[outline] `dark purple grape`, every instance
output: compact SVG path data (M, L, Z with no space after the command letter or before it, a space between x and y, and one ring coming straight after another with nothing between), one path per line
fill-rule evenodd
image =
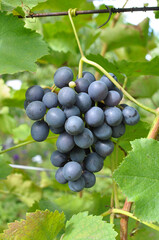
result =
M140 117L138 111L134 108L129 106L126 106L122 111L123 116L124 120L124 123L128 125L134 125L138 123L140 119Z
M88 93L91 98L95 101L100 101L105 99L108 93L108 89L106 85L101 81L94 81L96 82L92 82L89 87L88 89Z
M67 118L71 117L72 116L80 116L80 110L77 106L73 106L69 108L64 108L64 113L65 113Z
M26 111L27 116L32 120L39 120L44 117L44 116L46 112L46 108L43 102L39 101L34 101L32 102L27 106Z
M88 80L84 78L80 78L75 81L76 85L75 89L77 93L84 92L88 93L86 92L88 92L88 88L90 84Z
M74 90L68 87L64 87L59 91L58 96L58 100L61 105L65 107L71 107L75 104L76 100L76 94Z
M106 105L106 106L113 107L118 105L121 100L121 96L120 95L117 91L111 90L107 92L109 93L108 94L105 100L104 101Z
M94 107L90 108L86 113L85 116L85 120L88 125L92 127L97 127L103 124L104 120L104 113L102 109L98 107Z
M90 84L95 81L96 81L96 80L93 74L89 72L85 71L83 71L82 76L84 78L88 80Z
M101 140L106 140L110 138L112 134L112 130L110 126L109 126L105 123L102 124L102 125L93 129L93 132L96 137Z
M90 188L94 186L96 181L96 179L95 175L91 172L85 170L82 175L85 181L85 188Z
M25 97L26 95L26 100L29 101L41 101L43 97L44 93L44 91L40 86L36 85L29 87L26 92Z
M81 134L74 136L74 140L76 145L81 148L86 149L90 147L93 143L94 139L92 132L87 128L85 128L83 132Z
M50 88L43 88L44 92L45 95L47 93L52 91L51 90Z
M82 169L80 164L76 162L71 161L71 162L66 163L63 168L63 174L65 178L66 179L70 181L75 181L81 177L82 173Z
M103 158L101 156L94 152L95 153L92 153L88 154L84 161L84 163L85 169L89 171L90 172L96 172L100 171L103 167L104 161L103 163Z
M82 113L84 113L90 109L92 105L92 101L90 97L87 93L82 93L84 92L80 93L77 95L76 104L78 108L79 108Z
M113 83L109 78L104 75L103 75L100 80L100 81L104 82L108 89L109 90L110 90L114 89L115 85ZM112 73L108 73L114 78L117 82L117 77Z
M61 184L64 184L68 182L64 177L63 174L63 167L61 167L56 171L55 178L57 181L58 182Z
M67 67L62 67L58 69L57 70L54 75L54 81L55 85L59 88L62 88L68 85L71 80L72 82L73 78L73 73L71 69Z
M51 128L59 128L63 127L66 119L65 113L60 109L58 108L52 108L50 109L49 109L46 115L46 121Z
M67 153L72 150L75 145L74 141L73 136L69 135L69 134L65 132L61 134L60 134L58 138L56 144L58 152L59 150L62 153Z
M45 121L41 120L42 121L38 121L34 122L31 128L31 135L34 140L39 142L44 141L47 137L49 133L49 127L47 123Z
M123 120L123 116L121 110L119 108L115 107L110 107L106 109L104 113L105 115L105 119L107 124L111 126L115 126L119 125L122 121Z
M118 138L124 135L125 131L125 124L123 123L119 124L118 126L112 127L112 137L117 138Z
M117 91L120 95L122 100L123 96L123 92L115 86L113 90Z
M75 147L70 153L70 159L73 161L80 163L82 163L85 157L85 150L77 147Z
M109 140L105 140L107 141L97 141L95 144L95 149L98 154L102 157L104 158L112 153L114 149L114 143Z
M68 158L67 155L56 150L56 151L53 152L51 156L51 163L56 167L63 167L65 163L66 163Z
M42 100L46 107L49 108L57 107L58 103L58 101L57 94L53 92L49 92L44 95Z
M56 134L60 134L64 132L65 130L64 126L58 128L54 128L50 126L50 129L52 133Z
M76 116L72 116L68 118L65 123L65 128L66 132L67 132L71 135L77 135L81 134L84 130L84 123L82 119L80 117Z
M68 181L68 185L70 189L71 190L75 192L79 192L82 191L85 186L85 181L83 177L81 176L78 180L74 181Z

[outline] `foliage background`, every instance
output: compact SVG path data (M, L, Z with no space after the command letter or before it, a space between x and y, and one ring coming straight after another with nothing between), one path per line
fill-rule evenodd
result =
M1 76L0 83L0 143L3 150L25 141L31 140L30 129L32 123L26 116L23 106L26 90L29 86L38 84L44 87L53 85L53 75L58 67L66 65L72 68L76 80L80 55L68 17L69 16L38 18L18 19L15 15L27 15L32 12L66 11L70 8L87 9L94 9L93 4L84 0L70 1L33 0L33 1L26 0L22 2L18 0L11 1L7 0L0 0L0 72ZM86 211L94 215L99 215L107 210L110 203L112 188L112 174L111 167L112 157L116 162L117 168L123 160L125 154L117 145L113 154L105 160L105 166L100 173L97 173L97 184L92 188L84 191L81 199L78 193L73 193L65 186L58 184L55 180L55 169L50 162L50 155L56 148L55 139L40 143L32 143L4 154L0 156L0 232L7 228L7 223L25 218L26 212L33 212L37 210L63 211L68 221L75 214ZM109 72L113 72L118 77L120 84L123 84L125 75L128 79L126 89L137 100L154 109L159 105L159 65L158 48L159 40L149 25L149 18L145 19L137 26L126 23L123 15L112 29L113 17L104 28L98 29L96 28L105 21L105 14L100 15L84 15L74 18L83 50L88 58L97 62ZM155 116L136 106L142 121L136 126L127 128L127 133L119 140L119 144L126 152L132 149L129 142L142 137L146 137ZM159 233L130 219L129 230L129 239L158 239ZM8 163L47 168L52 171L32 171L13 169L9 167ZM7 85L7 80L21 79L22 84L20 90L15 90ZM118 192L121 208L123 205L125 196L118 188ZM84 69L96 74L96 69L85 64ZM115 218L115 229L119 234L119 220ZM102 58L100 54L104 45L107 50ZM128 99L124 98L123 102L135 106ZM137 229L137 233L131 238L133 228ZM151 61L145 60L148 53L151 57ZM40 155L40 161L36 161L35 155ZM152 217L152 221L159 221ZM146 199L148 203L151 196ZM155 191L159 190L157 185ZM99 73L98 78L102 75ZM105 220L109 220L108 216Z

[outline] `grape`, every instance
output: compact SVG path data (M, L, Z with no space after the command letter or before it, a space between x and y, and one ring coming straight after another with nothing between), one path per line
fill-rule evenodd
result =
M69 117L65 123L65 128L66 132L67 132L71 135L77 135L83 132L84 130L84 123L82 119L80 117L76 116L73 116Z
M104 113L102 109L98 107L93 107L87 111L85 115L85 120L89 126L96 127L101 126L99 125L103 124L104 120Z
M98 154L102 157L104 158L109 155L113 152L114 146L113 142L109 141L111 140L107 140L105 141L97 141L95 144L95 149Z
M62 184L64 184L68 182L64 177L63 174L63 167L61 167L56 171L55 178L57 181L58 182Z
M49 93L47 92L51 92L51 89L49 88L44 88L43 91L44 89L44 94Z
M64 108L64 113L65 113L67 118L71 117L72 116L80 116L80 110L77 106L73 106L69 108Z
M44 95L42 100L46 107L49 108L57 107L58 103L58 101L57 94L53 92L49 92Z
M75 90L77 90L75 91L79 93L82 92L88 92L88 88L90 84L88 80L84 78L80 78L75 81L76 85Z
M90 84L95 81L96 81L96 80L93 74L89 72L85 71L83 71L82 76L84 78L88 80Z
M96 181L96 179L95 175L91 172L85 170L83 173L83 175L82 175L85 181L85 188L90 188L94 186Z
M56 151L53 152L51 156L51 163L56 167L60 167L64 166L64 165L67 161L67 155L63 153L60 153L60 152L56 150Z
M113 83L109 78L104 75L103 75L100 80L101 81L105 83L108 89L109 90L110 90L114 89L115 85ZM114 78L117 82L117 77L112 73L108 73Z
M68 87L64 87L59 91L58 95L58 99L61 105L63 105L65 107L71 107L75 104L76 100L76 94L74 90Z
M69 82L73 80L73 73L71 69L67 67L62 67L60 68L55 72L54 77L54 81L55 85L59 88L62 88L68 85Z
M103 163L103 158L96 153L94 152L89 154L88 154L84 161L84 163L85 169L91 172L97 172L101 170L103 166L104 162Z
M82 93L84 92L80 93L77 95L76 104L78 108L79 108L82 113L84 113L90 109L92 105L92 101L90 97L87 93Z
M113 89L113 90L118 92L120 95L122 100L123 96L123 92L115 86Z
M57 140L56 144L58 151L60 151L62 153L66 153L72 150L75 144L74 141L73 136L69 135L69 134L65 132L61 134L60 134Z
M124 135L125 131L125 127L124 123L119 124L118 126L112 127L112 137L117 138L122 137L120 136Z
M66 119L65 113L60 109L58 108L53 108L49 109L49 110L46 115L46 122L49 123L47 124L53 128L59 128L63 127Z
M105 115L105 119L107 124L111 126L115 126L119 125L122 121L123 117L122 113L120 109L116 107L110 107L106 109L104 113Z
M85 181L83 177L81 176L78 180L74 181L68 181L68 185L70 189L71 190L75 192L80 192L85 186Z
M91 98L95 101L100 101L105 99L108 93L108 90L106 85L101 81L94 81L96 82L92 82L90 85L88 89L88 93Z
M70 156L71 160L79 163L82 163L85 157L85 151L83 149L76 147L70 152Z
M25 100L24 103L24 108L26 111L27 106L32 102Z
M39 142L44 141L47 137L49 133L49 129L48 125L45 121L41 120L42 121L38 121L34 122L31 128L31 135L34 140Z
M65 178L66 179L70 181L75 181L81 177L82 173L82 169L80 164L76 162L71 161L71 162L66 163L63 168L63 174Z
M111 90L107 92L109 93L108 94L105 100L104 101L106 105L110 107L114 107L114 106L118 105L121 100L121 96L120 95L117 91Z
M34 101L32 102L28 105L26 109L26 113L29 118L33 120L39 120L44 117L44 116L46 112L46 108L43 102L39 101Z
M136 109L130 106L126 106L122 111L122 112L124 119L124 123L126 123L128 125L133 125L137 124L140 119L140 118L139 114Z
M104 124L100 126L93 129L93 132L98 139L102 140L106 140L110 138L112 134L112 130L110 126L109 127L106 123L102 123Z
M51 133L52 132L55 134L59 134L64 132L65 130L64 126L58 128L54 128L50 126Z
M39 86L38 85L34 85L34 86L29 87L26 92L25 97L26 95L26 100L29 101L41 101L44 94L44 90Z
M93 143L94 139L92 132L87 128L85 128L83 132L81 134L74 136L74 140L76 145L81 148L85 149L90 147Z

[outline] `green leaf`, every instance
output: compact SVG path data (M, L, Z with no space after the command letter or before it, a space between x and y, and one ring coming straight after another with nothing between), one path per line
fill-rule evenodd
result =
M45 240L54 240L58 234L64 226L65 217L63 213L59 213L58 211L52 212L48 211L50 210L40 211L39 210L35 212L27 214L26 216L26 220L16 221L8 225L8 229L4 231L2 235L2 239L5 240L13 240L17 239L28 240L36 240L40 239Z
M137 45L146 46L148 38L149 22L149 18L145 18L141 23L136 26L137 25L120 24L116 24L116 26L114 28L108 27L104 29L105 30L101 32L101 38L107 45L107 51L113 50L114 49L119 48L124 46L125 47L132 45Z
M0 114L0 124L1 122L0 127L0 129L2 132L11 134L13 130L16 126L16 120L14 118L7 114Z
M128 197L128 201L132 201L135 202L135 216L144 221L151 222L159 222L159 174L158 176L159 163L158 159L159 153L159 144L156 140L150 139L140 139L134 140L131 144L133 149L125 159L125 160L115 172L113 176L115 180L119 185L124 194Z
M13 73L26 70L29 71L35 71L37 67L36 66L35 61L48 53L47 44L43 41L41 36L33 31L29 29L24 28L24 22L16 17L12 15L6 15L5 13L1 13L0 16L0 37L1 35L0 44L1 48L0 49L0 74L9 73Z
M27 8L27 11L30 11L31 8L35 7L38 3L47 1L45 0L22 0L24 1L18 0L2 0L1 3L2 1L1 5L2 3L2 10L7 11L12 10L17 7L19 6L25 8L25 11Z
M126 125L126 130L124 135L118 139L119 146L120 144L126 151L130 151L131 150L131 146L130 141L144 137L146 137L147 136L151 126L147 123L140 120L136 125L132 126Z
M30 127L26 124L22 124L16 128L13 129L13 137L16 144L17 142L26 140L30 135Z
M80 213L76 214L78 215L73 215L73 216L68 222L67 220L65 233L63 239L64 240L86 240L90 239L95 240L115 240L115 238L117 234L113 229L113 225L110 224L103 221L101 216L95 216L89 215L88 217L88 212L84 212ZM99 228L100 225L100 230Z
M40 200L41 198L41 189L32 182L31 180L25 179L23 175L21 174L16 173L8 176L6 180L3 181L4 185L10 192L10 193L15 194L18 198L29 206L33 206L31 205L36 201Z
M0 180L5 179L10 173L11 175L12 169L9 165L10 162L7 155L5 154L3 155L1 155L0 158Z

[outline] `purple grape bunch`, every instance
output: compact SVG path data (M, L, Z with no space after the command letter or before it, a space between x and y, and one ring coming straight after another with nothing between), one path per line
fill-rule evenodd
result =
M55 175L56 180L62 184L68 183L69 188L74 192L78 192L85 188L89 188L93 187L96 181L95 173L100 171L103 167L105 158L113 152L114 146L112 139L121 137L125 132L125 125L135 125L139 121L140 117L136 109L125 104L119 104L123 96L122 92L111 82L109 78L104 75L97 81L92 73L84 71L81 78L77 78L75 82L75 89L69 87L69 83L73 80L73 71L68 67L61 67L54 73L54 82L56 87L60 89L58 93L52 92L49 88L43 89L37 85L30 87L26 92L26 99L24 105L27 115L31 120L35 120L31 128L31 134L34 140L40 142L45 140L49 134L49 130L55 134L59 134L56 142L57 150L52 153L51 158L51 163L58 168ZM112 73L109 74L117 81L117 77Z

